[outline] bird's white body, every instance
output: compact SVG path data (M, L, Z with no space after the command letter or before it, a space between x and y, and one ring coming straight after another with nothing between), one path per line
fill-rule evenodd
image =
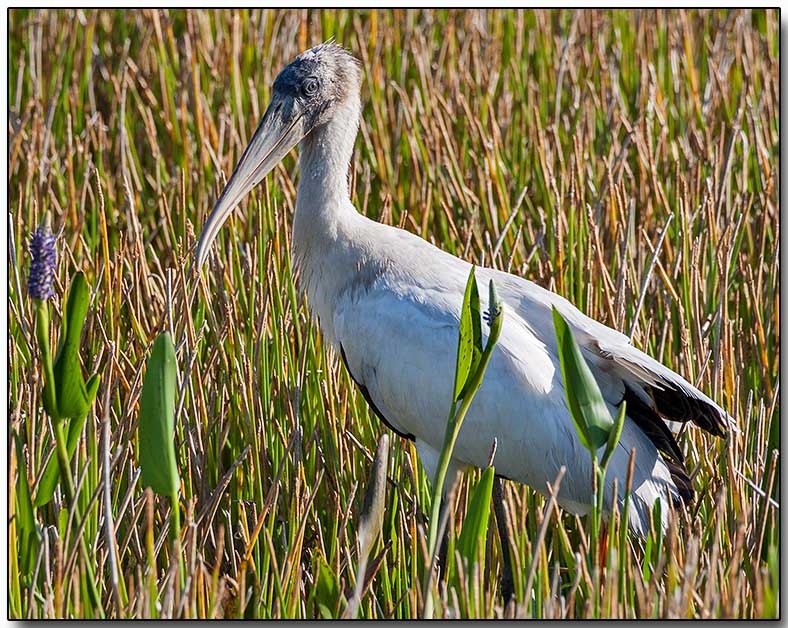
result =
M310 307L322 331L338 354L343 351L351 376L365 388L378 410L397 431L412 436L427 472L433 475L452 399L459 317L470 264L438 249L413 234L369 220L354 211L343 211L332 241L321 256L299 255L298 239L294 237L294 250ZM553 328L551 306L555 304L572 325L579 340L594 331L633 350L625 337L586 317L565 300L527 281L496 270L477 268L477 278L481 286L493 278L504 306L504 325L483 382L469 410L454 449L454 463L484 467L496 441L495 465L497 473L544 492L563 464L569 470L561 485L559 503L570 511L583 514L590 508L592 474L590 456L579 441L567 406ZM616 478L623 489L631 448L637 449L633 489L635 500L631 524L642 532L649 524L644 517L655 500L673 486L668 470L653 444L628 420L610 466L608 482ZM613 417L625 391L621 377L594 370ZM485 291L481 291L482 308L487 308Z
M300 175L294 221L292 251L302 290L322 332L339 355L376 412L398 432L413 439L428 473L434 473L451 403L460 312L470 264L439 249L412 233L376 222L358 213L350 201L347 176L360 115L358 85L331 102L331 114L301 139ZM654 391L669 390L675 396L663 401L670 412L683 404L697 415L697 405L728 422L727 414L685 380L631 345L629 338L584 315L565 299L524 279L493 269L477 268L477 281L484 287L491 278L504 305L503 329L481 386L467 414L454 450L453 467L484 466L496 441L495 472L545 493L563 465L567 469L557 499L564 508L581 515L589 510L592 499L591 458L579 440L567 406L552 319L553 305L565 317L594 374L613 417L626 394L658 419ZM613 495L612 484L616 479L622 496L632 448L636 451L632 488L631 527L642 536L649 528L649 512L657 499L672 500L678 494L668 465L655 446L654 434L650 437L629 417L608 471L605 495L609 507ZM230 201L219 201L206 231L208 245L229 210L254 182L245 154L233 178L240 177ZM481 290L482 308L486 309L486 290ZM670 508L662 507L664 526ZM198 261L206 254L202 239ZM286 90L291 78L283 73Z

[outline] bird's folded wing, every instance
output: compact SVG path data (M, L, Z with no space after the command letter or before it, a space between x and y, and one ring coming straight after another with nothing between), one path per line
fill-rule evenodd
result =
M338 303L333 318L337 352L341 354L356 384L363 388L387 424L400 433L411 434L422 439L436 431L436 440L439 444L443 433L430 421L435 416L445 416L451 403L451 388L454 373L450 361L456 351L457 325L434 303L425 303L393 291L371 288L360 298L345 298Z
M567 321L587 360L596 367L595 374L604 393L605 379L619 380L643 401L652 406L660 415L669 420L683 422L691 421L713 434L723 436L728 428L738 432L734 419L711 399L679 375L632 345L629 337L586 316L565 299L529 281L501 273L496 273L495 279L504 302L516 308L522 319L526 321L552 351L557 351L552 319L552 306L556 308Z

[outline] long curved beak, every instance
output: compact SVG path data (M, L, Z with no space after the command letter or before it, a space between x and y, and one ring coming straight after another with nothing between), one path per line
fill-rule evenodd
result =
M196 269L200 269L207 258L210 248L218 233L232 211L251 189L257 185L285 156L306 134L303 121L303 114L295 99L275 93L252 139L240 159L230 179L221 194L202 230L196 252Z

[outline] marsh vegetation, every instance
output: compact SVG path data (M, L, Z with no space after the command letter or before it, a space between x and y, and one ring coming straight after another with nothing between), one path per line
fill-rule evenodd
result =
M214 261L195 285L187 276L196 234L256 127L277 72L301 50L334 36L364 63L363 118L350 177L354 204L371 218L404 227L460 257L518 273L568 298L585 313L632 336L635 344L707 392L735 417L741 430L724 441L689 428L679 438L696 491L695 503L675 517L669 530L605 553L589 547L589 522L564 512L526 486L504 484L519 617L779 617L780 478L779 301L779 11L153 11L9 11L8 171L9 615L16 618L96 617L79 538L87 544L107 617L314 617L340 614L356 588L360 510L382 426L335 355L327 349L297 290L288 251L298 169L292 154L253 192L216 240ZM52 214L59 256L51 323L58 329L65 294L80 270L91 290L80 350L84 372L101 374L95 402L79 434L72 463L77 508L60 487L47 505L24 508L26 485L34 500L55 444L55 428L42 406L43 375L26 281L29 238L45 211ZM421 612L431 488L411 443L391 435L381 534L370 551L360 618L413 618ZM180 544L171 543L172 502L145 491L140 481L138 415L145 365L157 334L171 331L179 367L174 438L180 481ZM452 588L442 590L435 616L503 617L499 591L502 556L492 524L473 567L452 564ZM457 537L481 471L463 478L448 529ZM36 544L20 532L20 522L37 528Z

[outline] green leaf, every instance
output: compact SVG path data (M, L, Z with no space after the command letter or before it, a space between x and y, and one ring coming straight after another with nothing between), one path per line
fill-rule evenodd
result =
M649 583L651 574L651 564L654 545L653 535L649 533L647 536L643 557L644 556L642 563L642 575L645 583ZM655 504L659 503L659 499Z
M499 299L495 289L493 279L489 281L489 307L491 316L490 327L487 343L483 351L476 361L472 365L472 369L469 375L464 389L461 395L462 399L475 396L482 383L483 377L492 355L492 352L497 343L502 329L503 317L503 304Z
M662 510L663 504L661 499L656 499L652 507L652 517L653 529L656 543L655 548L655 556L661 556L663 530L662 525Z
M83 376L79 355L79 350L82 332L89 302L89 288L82 272L78 272L73 277L60 334L59 347L53 366L56 393L58 418L80 417L87 414L93 399L89 399Z
M318 568L317 579L315 587L315 602L320 615L325 619L335 619L339 616L340 604L343 597L341 591L339 580L337 576L322 556L321 554L318 558Z
M60 469L56 453L57 452L53 452L49 459L46 467L38 486L34 502L38 508L46 504L51 500L60 479ZM73 419L62 419L68 422L67 451L69 460L72 459L81 433L86 421L88 415L86 414L81 417ZM91 380L98 379L95 375Z
M481 478L474 491L470 501L457 546L461 556L466 559L469 570L476 561L479 547L483 545L486 539L490 513L490 508L494 478L494 468L491 466L486 468L482 474Z
M481 354L481 335L480 310L478 292L475 276L475 267L472 267L467 281L459 323L459 332L458 349L455 376L454 397L455 402L464 396L466 384L470 375L475 369Z
M168 333L162 333L157 337L148 361L140 399L139 422L139 454L141 470L141 478L143 485L151 487L158 495L171 496L178 493L179 478L175 453L174 424L175 399L177 380L177 370L174 347Z
M598 449L607 443L610 432L613 427L613 422L593 374L585 361L568 325L557 309L553 306L553 314L558 350L566 397L571 415L582 443L591 453L592 457L596 456Z
M623 430L624 421L626 416L626 402L622 401L616 421L613 427L610 431L604 454L601 463L601 469L606 470L609 462L619 442L621 434Z
M16 518L19 542L17 546L20 552L20 566L22 574L27 577L28 583L33 571L41 538L41 533L35 517L35 513L31 499L30 490L26 474L22 464L24 460L21 442L17 433L13 434L16 447L16 463L18 475L16 490Z
M469 297L468 308L470 313L473 338L473 344L474 352L472 366L472 370L477 366L483 349L482 341L481 314L481 309L478 288L475 278L475 269L471 268L474 275L472 282L473 284ZM463 308L465 311L465 303Z

